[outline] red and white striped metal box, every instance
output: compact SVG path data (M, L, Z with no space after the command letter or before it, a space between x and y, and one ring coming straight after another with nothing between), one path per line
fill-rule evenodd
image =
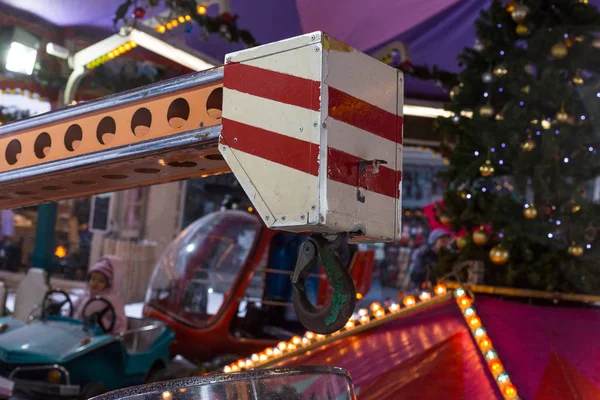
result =
M350 47L321 32L309 34L227 55L224 74L222 134L219 149L268 227L282 230L333 233L350 232L352 241L389 241L400 237L401 196L403 80L403 73Z

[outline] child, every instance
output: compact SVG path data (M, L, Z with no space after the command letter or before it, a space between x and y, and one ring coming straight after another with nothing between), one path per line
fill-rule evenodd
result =
M115 311L115 323L111 331L106 333L116 334L127 330L127 318L125 312L124 302L119 292L119 288L115 286L114 282L120 282L120 276L123 270L121 261L118 257L112 256L103 256L90 268L88 275L88 286L86 292L75 302L75 318L81 319L85 318L82 314L85 304L93 297L98 296L110 302ZM96 302L88 307L85 317L90 317L92 313L101 311L107 306L100 302ZM108 328L113 317L109 311L103 319L104 325Z

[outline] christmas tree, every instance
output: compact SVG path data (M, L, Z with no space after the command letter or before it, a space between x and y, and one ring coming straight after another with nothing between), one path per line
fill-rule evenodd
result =
M600 52L595 34L600 28L600 12L585 0L528 0L506 3L494 0L489 9L482 12L476 23L477 40L473 48L465 49L458 58L464 69L458 76L459 82L450 92L452 101L447 108L454 116L438 120L440 129L453 139L443 152L451 161L446 177L449 187L440 214L460 236L457 242L460 251L442 260L439 268L446 273L459 261L476 260L485 261L485 284L565 292L600 293L600 240L597 236L600 225L600 206L593 203L594 179L600 175L600 139L598 128L600 121Z

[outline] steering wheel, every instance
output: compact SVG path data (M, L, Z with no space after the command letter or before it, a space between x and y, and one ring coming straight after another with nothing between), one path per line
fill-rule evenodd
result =
M115 310L113 306L109 301L105 299L100 296L95 296L86 302L81 313L84 321L86 325L94 322L98 324L105 334L113 330L116 321L116 314ZM89 306L95 303L101 303L105 306L99 311L94 312L87 316L86 312ZM104 322L104 317L108 317L110 322L107 327Z
M42 302L42 312L41 316L42 320L46 320L48 315L60 315L62 308L65 304L69 304L69 309L68 316L72 318L74 310L73 304L69 296L65 291L58 289L53 289L46 293ZM59 294L64 296L64 300L58 303L54 303L51 296L55 294Z

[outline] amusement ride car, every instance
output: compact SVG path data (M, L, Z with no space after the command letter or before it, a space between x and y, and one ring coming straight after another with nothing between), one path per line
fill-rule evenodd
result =
M244 356L264 347L289 339L305 330L299 322L291 303L293 270L300 248L308 239L308 235L272 231L266 228L257 215L243 211L228 210L210 213L191 224L168 247L156 265L147 294L144 309L144 317L162 320L174 330L176 336L172 348L172 354L181 354L187 358L200 361L209 360L218 355L231 355ZM356 253L345 262L361 297L369 291L374 260L373 250ZM311 270L305 286L312 303L322 305L327 303L331 294L326 276L316 267Z
M160 380L169 360L169 347L173 340L174 333L160 321L128 318L128 331L110 334L116 320L115 310L109 301L99 296L91 298L83 307L84 321L73 319L73 303L66 292L54 288L45 294L39 318L31 315L27 323L8 317L0 317L0 375L14 382L15 390L43 398L64 397L86 399L113 390L132 385Z

